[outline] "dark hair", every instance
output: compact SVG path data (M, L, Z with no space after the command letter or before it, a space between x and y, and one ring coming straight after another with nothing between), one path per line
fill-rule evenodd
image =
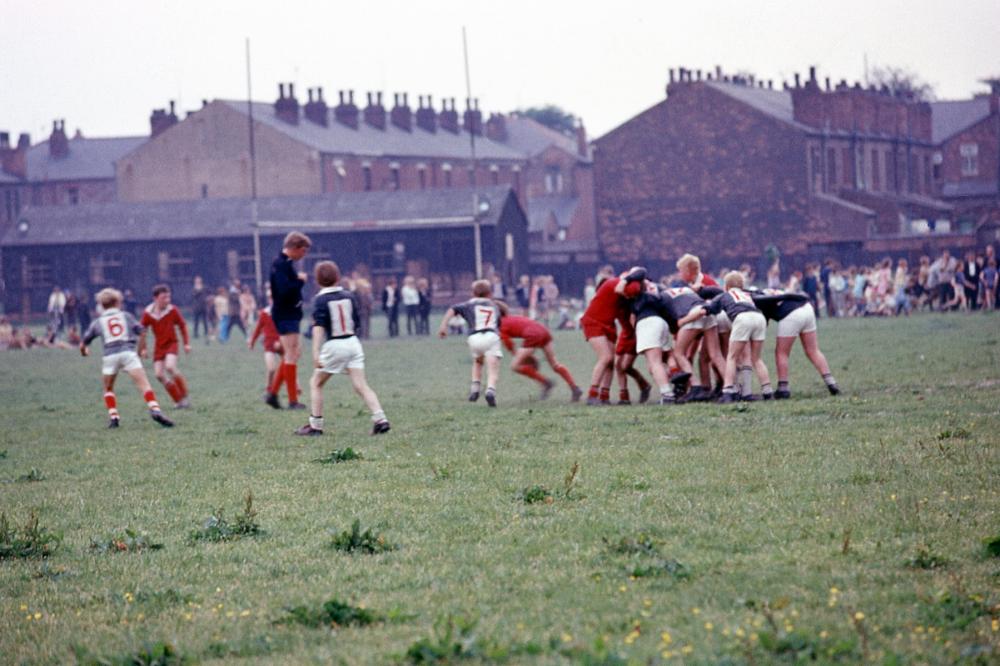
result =
M152 290L152 294L154 298L163 293L169 293L171 290L169 286L165 284L156 284Z
M336 263L332 261L322 261L316 264L314 271L316 281L322 287L329 287L337 284L340 278L340 270Z

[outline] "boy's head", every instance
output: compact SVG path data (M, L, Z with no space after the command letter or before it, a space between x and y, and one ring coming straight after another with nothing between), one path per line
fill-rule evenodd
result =
M744 288L744 278L743 274L737 271L731 271L724 276L724 286L727 292L728 291L734 288L740 289Z
M163 284L154 285L152 292L154 302L161 307L165 306L170 303L171 293L169 286Z
M123 299L122 293L116 289L112 288L104 288L97 294L96 299L99 305L105 310L120 307Z
M338 265L332 261L322 261L316 264L314 273L317 284L321 287L330 287L336 285L340 279L340 271Z
M482 298L491 296L492 290L490 282L484 279L473 281L472 286L472 293L474 297Z
M305 256L312 244L310 238L302 232L292 231L286 235L283 244L283 250L286 255L294 260L298 260Z
M683 255L676 263L681 279L687 282L693 282L701 271L700 259L696 256L688 253Z

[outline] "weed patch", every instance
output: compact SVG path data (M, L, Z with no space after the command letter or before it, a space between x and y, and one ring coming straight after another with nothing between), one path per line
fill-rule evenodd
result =
M324 464L337 464L345 462L363 459L363 455L349 447L345 449L335 449L325 456L313 460L313 462Z
M125 552L141 552L149 550L159 550L163 548L163 544L153 542L145 532L141 532L127 527L122 533L105 538L91 539L90 549L101 554Z
M963 630L980 617L990 615L991 609L981 596L964 594L960 590L954 591L943 591L928 601L924 608L925 621L928 625L957 630Z
M367 626L383 620L382 616L370 610L360 607L352 606L336 599L332 599L324 603L318 608L312 608L305 606L298 606L285 609L287 614L277 624L297 624L314 628L322 627Z
M518 497L524 504L533 504L540 503L551 504L554 502L554 498L550 490L546 487L542 485L534 485L522 489Z
M334 535L330 547L341 552L354 553L376 554L396 550L398 546L387 541L383 535L376 532L371 528L361 530L360 520L355 519L352 524L351 529Z
M184 655L170 643L161 641L156 643L147 643L134 652L111 656L98 656L94 655L84 648L75 648L77 663L82 666L182 666L194 663L194 660Z
M261 535L263 532L257 520L257 512L253 505L253 495L249 491L245 497L243 512L236 515L231 522L226 519L221 508L217 510L205 521L200 529L192 531L189 536L189 542L194 543L201 541L216 542L231 541L243 538Z
M537 655L543 653L543 648L535 643L504 645L494 640L477 636L475 629L478 621L450 615L438 618L435 623L432 636L423 638L411 644L404 657L411 664L438 664L464 660L478 660L484 662L503 662L520 656Z
M40 527L37 516L33 511L22 526L11 525L7 518L6 514L0 514L0 560L18 558L22 559L47 557L54 553L60 545L63 537L61 533L50 533L47 528Z
M984 543L986 554L991 557L1000 557L1000 535L985 539Z
M662 552L658 541L648 533L641 532L633 536L624 536L615 541L604 538L608 554L616 560L625 560L624 565L625 570L630 577L641 578L668 577L676 581L686 580L690 577L690 573L686 566L677 560L666 556Z
M948 560L932 551L929 546L923 545L918 549L916 554L906 560L905 565L909 568L929 570L941 568L947 566Z
M39 482L45 480L45 476L36 468L32 467L27 474L17 477L16 481L19 483L26 483Z

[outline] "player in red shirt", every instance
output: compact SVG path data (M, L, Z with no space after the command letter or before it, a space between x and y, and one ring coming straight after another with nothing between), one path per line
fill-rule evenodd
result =
M185 352L190 353L191 349L186 324L180 312L171 302L171 291L167 285L160 284L153 288L153 302L147 306L142 316L140 323L144 328L142 336L144 340L146 330L152 328L155 341L153 358L155 375L165 388L179 409L190 408L186 378L177 370L178 350L178 340L175 329L180 329Z
M544 325L527 317L510 315L501 319L500 332L501 340L505 347L514 354L512 370L542 384L541 399L546 399L553 388L553 382L538 372L538 364L534 356L535 349L541 349L547 361L554 371L564 379L571 390L573 402L578 402L583 393L576 384L569 370L558 362L554 353L551 333ZM521 348L515 352L513 338L519 338L523 340Z
M282 349L280 336L271 314L271 303L270 292L268 298L269 305L259 311L256 326L248 342L248 349L252 350L258 338L262 336L266 373L265 394L269 391L271 387L275 385L275 374L282 361ZM282 382L278 380L277 385L279 391Z
M597 361L593 369L587 403L589 405L611 404L609 399L617 332L615 324L624 306L625 299L632 298L641 293L645 270L634 271L635 275L624 273L618 277L607 276L599 285L594 296L581 319L581 326L585 338L597 356Z

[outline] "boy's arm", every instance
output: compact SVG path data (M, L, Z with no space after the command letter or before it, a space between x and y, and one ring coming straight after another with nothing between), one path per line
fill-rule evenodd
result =
M98 335L98 324L99 320L94 320L88 327L81 338L80 347L81 356L88 356L89 354L88 346Z
M320 353L322 346L325 341L325 329L321 326L314 324L312 328L312 352L314 367L318 368L322 368L322 365L320 361Z
M440 338L447 338L447 326L448 322L451 318L455 316L456 312L454 307L450 307L444 315L441 324L439 328L438 334Z
M678 328L682 327L688 323L695 321L703 317L707 314L705 306L696 306L689 311L684 317L677 321Z
M186 322L180 312L176 307L174 310L177 318L177 326L181 333L184 349L186 353L190 353L191 351L190 341Z
M256 324L248 343L248 349L253 350L256 341L261 334L263 330L263 324L264 320L262 316L258 316Z

